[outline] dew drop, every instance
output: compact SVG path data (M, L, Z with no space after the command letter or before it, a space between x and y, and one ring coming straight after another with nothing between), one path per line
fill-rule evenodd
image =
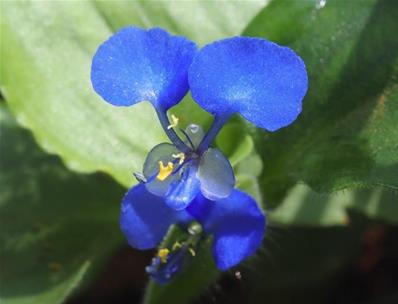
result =
M321 9L325 7L327 2L327 0L317 0L316 7L316 9Z
M191 132L191 133L196 134L199 130L200 129L199 125L194 124L190 124L188 127Z

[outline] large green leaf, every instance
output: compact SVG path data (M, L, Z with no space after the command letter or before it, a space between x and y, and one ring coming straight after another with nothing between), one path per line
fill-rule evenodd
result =
M268 221L271 226L275 224L279 225L298 226L338 226L350 224L349 210L357 210L370 218L388 223L398 223L398 192L385 187L379 186L360 189L346 189L326 194L319 193L313 190L305 183L299 182L287 190L285 195L276 208L269 209L267 212ZM264 208L268 206L267 192L263 198L258 182L258 178L262 171L263 165L261 159L254 150L252 153L238 164L235 169L237 180L237 187L253 196L260 203L265 203Z
M152 108L147 104L141 104L128 108L119 108L106 104L92 90L89 78L91 59L97 47L119 27L129 24L134 24L147 27L160 25L177 34L184 34L196 41L203 43L227 35L238 34L264 5L264 1L251 2L244 5L238 2L163 2L107 1L91 2L87 1L71 2L31 2L20 1L16 2L2 2L1 19L2 43L1 90L10 107L22 125L32 130L39 143L46 151L60 155L69 168L83 172L102 171L107 172L127 187L134 182L131 172L140 170L146 153L152 146L165 140ZM203 114L196 115L197 108L188 102L182 108L184 113L183 122L198 121Z
M394 33L398 27L398 2L385 0L365 0L351 1L331 0L315 6L315 1L302 1L282 0L273 2L257 16L244 33L248 35L268 37L278 42L291 46L305 61L309 75L309 90L303 105L303 111L298 120L290 126L273 134L258 133L256 141L264 163L264 172L260 183L271 206L283 200L286 190L302 179L317 191L331 191L351 187L374 185L381 185L393 188L398 188L398 84L398 41L395 37Z
M285 197L277 207L268 213L268 219L273 223L298 226L327 226L346 225L350 224L349 210L357 210L373 219L394 224L398 223L398 194L395 192L380 186L368 189L347 189L335 192L331 194L321 194L314 191L307 185L302 183L298 183L289 190Z
M240 34L252 19L265 5L270 0L257 0L244 3L237 1L227 1L223 2L217 1L95 1L96 6L103 16L108 24L114 29L122 27L132 23L136 25L144 27L159 26L173 32L190 38L200 45L219 39Z
M1 152L0 163L0 183L2 191L0 198L0 258L1 262L0 293L0 302L5 304L60 303L87 277L87 271L94 267L122 241L118 226L119 202L124 190L109 178L102 175L77 175L66 170L57 157L47 155L37 147L31 135L17 125L2 104L0 108L0 129L1 133L0 148Z

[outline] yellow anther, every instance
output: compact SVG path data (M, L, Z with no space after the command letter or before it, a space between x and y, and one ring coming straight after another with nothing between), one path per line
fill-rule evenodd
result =
M166 263L167 262L167 258L169 254L169 249L165 248L164 249L160 249L158 252L158 256L160 259L162 263Z
M183 163L185 159L185 154L181 152L181 153L176 154L172 154L173 159L174 158L179 159L179 165L183 164Z
M179 122L179 120L176 116L172 114L171 117L172 123L166 128L169 129L173 128L177 126Z
M174 251L182 247L182 245L177 241L176 241L173 246L172 249Z
M196 251L195 253L194 249L190 248L188 249L190 253L194 258L196 255Z
M167 166L164 166L163 162L161 161L159 161L159 172L156 178L161 181L164 181L172 172L174 167L172 162L168 162Z

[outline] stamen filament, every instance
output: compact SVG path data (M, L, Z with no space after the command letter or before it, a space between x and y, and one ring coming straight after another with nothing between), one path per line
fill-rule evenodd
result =
M178 159L179 159L179 160L178 164L180 165L184 163L185 158L185 154L183 153L180 153L176 154L172 154L172 157Z
M188 248L188 250L192 256L193 257L197 256L196 255L196 253L194 249L192 248Z
M188 134L185 132L186 131L180 128L180 130L186 138L188 141L192 150L195 150L195 146L192 141Z
M172 121L172 122L167 128L168 130L174 128L178 125L179 121L179 119L173 114L171 115Z
M172 250L174 251L181 248L182 247L181 242L180 244L177 240L173 245Z
M160 122L162 126L162 127L172 143L181 151L184 153L188 153L192 150L182 141L174 130L173 128L169 128L167 127L171 125L167 116L166 110L164 110L160 108L156 108L156 111Z

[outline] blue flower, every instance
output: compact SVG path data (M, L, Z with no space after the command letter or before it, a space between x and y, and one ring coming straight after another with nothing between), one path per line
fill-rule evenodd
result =
M292 50L259 38L237 37L218 41L208 45L198 52L194 43L182 37L171 35L159 28L145 30L134 27L127 27L118 32L100 46L93 59L91 77L94 89L109 103L120 106L131 105L141 101L150 101L155 108L163 128L173 144L163 143L153 148L145 161L143 175L136 174L151 193L164 197L167 204L177 210L185 209L200 191L207 199L214 200L228 197L234 187L235 179L231 165L221 151L209 147L219 131L233 113L238 112L256 125L273 131L291 123L301 111L301 102L307 88L307 76L304 63ZM177 125L176 120L170 123L166 113L169 108L179 102L188 91L188 78L193 98L196 102L215 116L213 124L205 137L199 126L192 126L181 132L186 136L185 141L180 139L174 129Z
M121 229L132 247L143 250L154 248L159 244L172 224L178 224L186 227L193 222L198 222L205 235L213 235L212 253L217 267L221 270L226 270L236 265L246 258L253 254L261 243L265 230L265 217L254 200L248 195L238 190L234 190L228 198L213 202L199 194L188 208L180 211L174 210L165 205L163 199L147 191L144 185L140 184L130 189L125 196L122 203L120 222ZM187 245L194 245L195 241L184 242L177 250L170 249L171 254L166 256L157 256L148 271L160 282L166 282L173 274L179 270L188 249ZM192 233L194 237L200 236L200 232Z
M94 90L107 102L117 106L129 106L142 101L148 101L154 106L160 122L171 143L160 143L149 152L144 164L142 173L134 173L140 184L130 189L123 200L121 216L121 228L131 246L140 249L147 249L157 247L170 226L174 224L189 227L190 237L173 248L162 248L147 270L158 282L166 282L179 271L204 234L213 236L213 254L217 267L222 270L230 268L255 252L265 232L265 217L253 199L245 193L234 189L235 179L232 167L221 151L210 146L222 127L234 113L238 113L257 126L272 131L286 126L293 122L301 112L302 102L307 90L307 75L304 63L292 50L263 39L244 37L235 37L214 42L198 51L194 43L183 37L171 35L162 29L157 28L146 30L130 26L117 32L100 46L92 60L91 79ZM200 126L192 124L185 129L178 128L178 118L172 115L171 123L166 111L179 102L190 89L195 102L214 116L214 120L206 135Z

